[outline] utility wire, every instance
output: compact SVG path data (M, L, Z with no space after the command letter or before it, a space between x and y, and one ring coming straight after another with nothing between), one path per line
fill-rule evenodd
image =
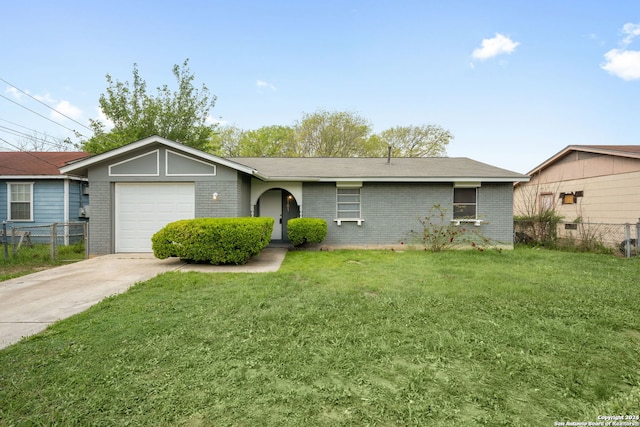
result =
M69 141L64 140L61 138L57 138L47 134L11 121L1 118L0 121L8 123L31 132L31 134L4 126L0 126L0 130L15 136L21 136L29 140L33 140L59 149L61 148L66 149L70 145L74 145ZM50 137L55 140L51 141L46 138Z
M11 121L1 118L0 117L0 121L1 121L17 126L22 128L28 130L35 132L38 132L34 130L27 127Z
M72 118L57 110L23 90L12 84L0 76L0 81L1 81L10 86L58 114L66 118L88 130L96 137L94 130ZM30 109L11 99L1 94L0 97L1 97L33 113L49 121L70 131L76 136L83 137L88 139L89 137L75 130L61 124L35 111ZM111 142L117 142L102 133L101 137Z
M6 80L0 76L0 81L1 81L12 87L25 95L58 114L77 124L90 131L93 132L93 130L87 126L80 122L59 111L40 100L36 98L27 92L17 87ZM75 130L72 132L76 132Z
M55 121L19 103L1 94L0 93L0 97L1 97L37 115L49 121L70 131L81 136L86 137L85 135L81 134L75 130L70 128Z
M46 145L59 149L64 149L68 148L64 141L59 141L59 142L47 140L46 138L47 136L45 133L43 137L37 136L38 132L28 128L24 128L26 129L36 133L37 134L28 134L24 132L4 126L0 126L0 132L4 132L12 135L18 137L22 137L28 140L35 141L40 143Z
M58 170L59 166L37 156L36 152L34 152L26 151L15 145L4 139L0 137L0 141L1 141L8 145L13 147L19 151L31 156L35 158L40 161L44 162L50 165L55 167ZM13 168L10 168L17 171L26 172L28 171L22 170L21 170Z

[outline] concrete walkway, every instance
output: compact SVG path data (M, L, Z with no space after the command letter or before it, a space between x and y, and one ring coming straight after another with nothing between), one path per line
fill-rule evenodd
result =
M156 259L152 254L118 254L102 256L46 270L6 281L0 282L0 349L17 342L22 338L42 331L55 322L85 310L108 296L124 292L135 283L145 281L167 271L193 271L209 273L229 272L234 273L276 272L286 256L287 248L267 248L243 266L219 266L195 264L186 264L175 258L163 260Z

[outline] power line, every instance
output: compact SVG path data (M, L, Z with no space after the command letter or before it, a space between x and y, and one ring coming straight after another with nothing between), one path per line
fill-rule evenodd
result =
M54 140L57 139L63 142L48 141L50 140L45 139L50 136L45 132L41 132L23 125L1 118L0 117L0 121L8 123L31 132L31 135L24 132L4 126L0 126L0 131L11 134L15 136L23 137L27 139L37 141L58 148L64 148L63 141L64 143L73 144L69 141L66 141L58 137L58 138L51 136ZM40 134L43 137L39 137Z
M58 114L77 124L90 131L93 132L93 130L82 123L63 113L50 106L44 102L36 98L27 92L17 87L6 80L0 76L0 81L1 81L12 87L27 96ZM76 133L75 129L73 132Z
M11 121L1 118L0 117L0 121L1 121L20 127L31 131L35 131L34 130L27 127Z
M94 130L52 107L23 90L12 84L0 76L0 81L1 81L17 90L23 94L34 100L58 114L77 124L90 131L94 136L98 136L116 144L117 142L104 134L96 135ZM89 139L89 137L56 121L37 112L1 94L0 94L1 97L47 120L72 132L77 137L83 137Z
M43 137L38 136L39 132L19 125L16 125L31 131L36 134L28 134L24 132L4 126L0 126L0 132L4 132L12 135L17 137L21 137L29 140L39 142L46 145L50 146L54 148L61 149L67 148L64 141L51 141L46 139L47 135L42 133ZM65 143L70 145L70 142Z
M21 131L4 126L0 126L0 129L5 129L9 131L14 134L14 136L23 136L29 139L34 139L42 142L49 143L54 143L45 139L50 136L55 139L63 140L61 138L57 138L47 134L46 132L42 132L2 118L0 118L0 121L8 123L31 132L31 134L28 134ZM37 135L42 135L43 137L41 138ZM16 135L16 133L21 135Z
M81 134L75 130L70 128L55 121L19 103L1 94L0 93L0 97L1 97L27 110L32 113L37 115L49 121L70 131L74 133L81 136L86 137L85 135Z
M50 162L45 159L38 157L34 152L26 151L15 145L0 137L0 141L1 141L13 147L19 151L31 156L35 158L40 161L44 162L56 168L57 169L59 169L59 166ZM13 168L10 168L17 171L26 172L28 171L22 170L21 170Z

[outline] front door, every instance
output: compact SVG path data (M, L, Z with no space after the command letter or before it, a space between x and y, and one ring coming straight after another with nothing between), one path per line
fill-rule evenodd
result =
M288 241L287 226L287 221L290 219L300 217L300 209L293 195L287 191L279 189L273 189L263 193L259 200L259 216L264 217L270 217L274 218L274 225L271 240L280 241Z
M282 190L269 190L260 197L260 217L270 217L274 218L274 225L271 240L282 240Z

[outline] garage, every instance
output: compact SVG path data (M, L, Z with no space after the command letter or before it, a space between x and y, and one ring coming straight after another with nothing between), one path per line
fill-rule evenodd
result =
M152 252L151 245L151 237L166 224L177 220L194 218L195 212L195 191L193 183L115 183L115 253Z

